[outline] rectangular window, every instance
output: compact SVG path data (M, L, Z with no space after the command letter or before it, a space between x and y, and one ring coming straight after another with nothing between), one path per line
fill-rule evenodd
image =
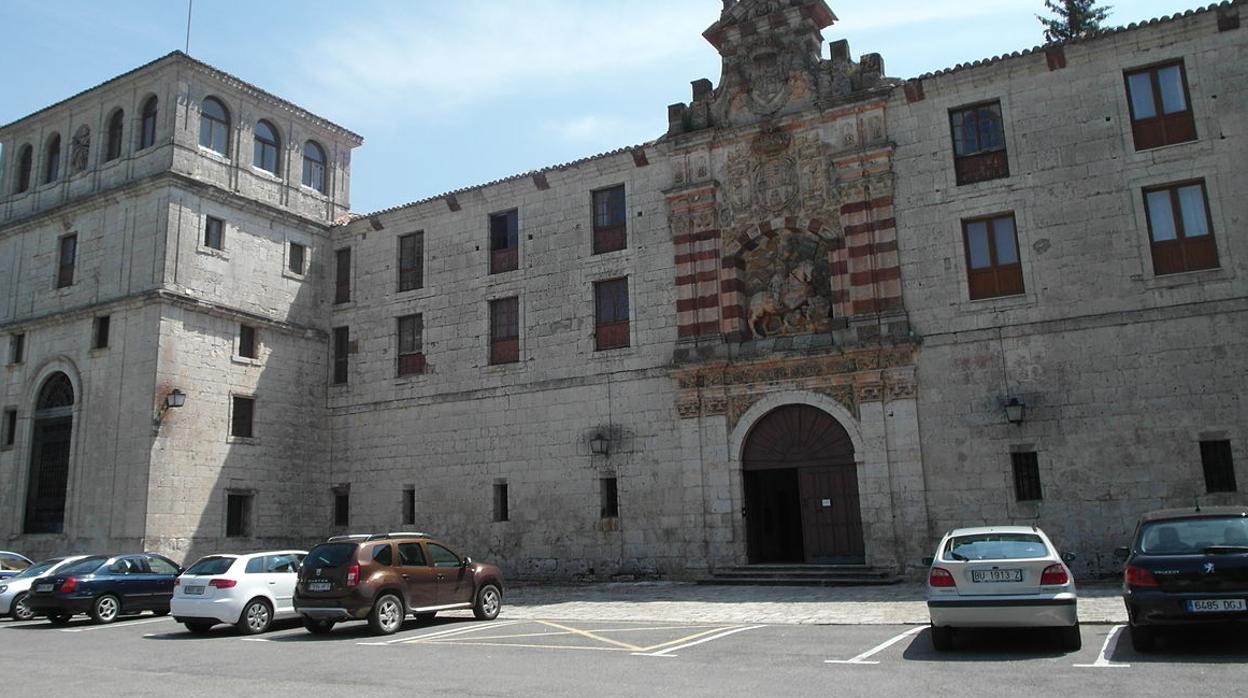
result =
M1144 150L1172 144L1194 141L1197 137L1194 116L1190 103L1184 63L1178 61L1170 63L1127 72L1125 78L1129 101L1134 142L1137 150Z
M227 496L226 537L251 537L251 526L252 494L230 493Z
M306 249L305 245L298 243L290 242L288 265L289 271L295 274L302 275L305 273L305 267Z
M969 294L971 300L1024 294L1024 283L1013 213L1008 215L964 221L963 227L967 266Z
M332 344L333 380L333 384L344 384L348 382L349 329L348 327L337 327L332 330L333 335Z
M1173 184L1144 190L1146 214L1150 235L1150 245L1155 275L1160 275L1215 268L1220 265L1208 207L1204 180L1192 182Z
M73 285L76 262L77 235L68 235L60 239L57 281L57 288L63 288Z
M1237 484L1235 474L1230 441L1226 440L1200 441L1201 456L1207 492L1214 493L1237 492Z
M9 364L15 364L22 363L24 359L25 333L11 335L10 344Z
M406 487L403 491L403 519L402 521L404 525L410 525L415 523L415 491L414 487Z
M16 440L17 420L17 413L16 409L7 409L4 411L3 434L3 444L6 448L14 445Z
M205 223L204 246L212 249L219 250L223 250L224 226L224 220L207 215Z
M518 210L510 211L491 215L489 220L490 234L490 274L518 270Z
M242 357L256 359L258 354L257 350L256 327L243 324L239 328L238 351L238 356Z
M1016 452L1011 454L1016 498L1017 502L1042 500L1042 494L1039 470L1038 457L1036 452Z
M519 361L519 337L518 296L490 301L489 307L490 323L490 364L514 363Z
M423 317L419 314L415 314L397 318L398 346L397 375L401 376L422 373L425 369L425 360L422 343L423 327Z
M596 349L599 351L630 346L629 310L628 287L627 278L619 278L595 283L595 333Z
M950 118L954 145L956 178L958 186L1010 176L1001 107L999 101L950 111Z
M335 304L349 303L351 299L351 248L346 248L335 251Z
M626 224L625 191L624 184L606 189L592 192L593 226L593 254L599 254L624 249L626 245Z
M493 520L496 522L504 522L509 521L508 483L495 483L493 487Z
M600 479L600 492L601 500L600 515L602 519L613 518L618 518L619 514L617 478L612 477Z
M254 416L255 399L250 397L233 396L232 401L231 436L242 438L252 438L254 434L253 422Z
M350 525L350 495L349 490L343 489L336 489L334 492L334 525L338 527L345 527Z
M103 349L109 347L109 339L111 320L111 316L97 316L94 321L92 349Z
M399 292L403 292L423 288L423 231L401 236L398 239L399 274L398 287Z

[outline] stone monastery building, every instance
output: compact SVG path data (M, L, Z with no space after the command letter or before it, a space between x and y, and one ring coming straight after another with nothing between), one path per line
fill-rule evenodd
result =
M350 531L425 529L516 576L595 577L629 574L693 577L751 563L838 563L909 575L948 527L994 523L1039 524L1089 572L1107 572L1140 513L1157 508L1245 501L1236 488L1248 484L1248 169L1248 34L1243 0L906 80L887 77L883 59L822 36L837 19L823 0L730 0L703 36L724 57L720 81L694 80L690 103L668 106L669 130L652 142L366 215L349 213L350 157L361 136L178 51L0 128L0 349L0 547L41 554L148 548L186 559L210 552L311 544L324 535Z

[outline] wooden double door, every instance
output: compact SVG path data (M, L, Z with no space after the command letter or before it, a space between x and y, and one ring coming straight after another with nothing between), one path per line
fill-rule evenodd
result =
M806 404L781 407L761 419L748 436L743 454L745 507L749 561L753 563L861 564L865 558L857 475L852 442L844 428L828 414Z

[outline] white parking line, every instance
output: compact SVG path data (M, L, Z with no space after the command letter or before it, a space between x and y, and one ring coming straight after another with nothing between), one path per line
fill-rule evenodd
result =
M1128 663L1122 663L1112 662L1108 659L1111 653L1111 642L1115 653L1126 625L1118 625L1113 627L1107 636L1097 660L1091 664L1074 664L1073 667L1084 668L1128 668L1132 665Z
M930 627L926 625L921 625L906 631L882 643L871 649L848 660L825 660L825 663L834 664L854 664L873 665L880 663L877 661L867 661L868 658L890 647L906 638L919 633Z
M375 646L385 646L410 641L437 638L488 629L499 628L515 624L519 621L504 621L466 627L457 627L415 636L406 636L381 642L357 642L356 645Z
M172 620L172 618L165 617L140 621L124 621L120 623L94 626L90 627L61 629L61 632L68 632L72 633L108 629L116 629L141 625Z
M729 636L734 634L764 627L763 625L757 625L737 628L686 643L667 648L657 652L649 653L631 653L635 656L662 657L676 657L673 652Z

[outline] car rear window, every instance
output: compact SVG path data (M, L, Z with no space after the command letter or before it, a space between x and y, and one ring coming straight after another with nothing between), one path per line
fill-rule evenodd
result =
M318 545L311 550L305 559L305 567L326 568L338 567L348 562L352 558L357 546L353 543L327 543Z
M10 579L18 579L34 577L42 574L61 562L65 558L56 558L36 563Z
M1141 552L1151 554L1199 554L1207 552L1216 552L1220 548L1248 548L1248 517L1206 517L1200 518L1155 521L1145 524L1141 529L1137 545Z
M226 573L230 568L234 562L235 558L217 556L211 556L202 558L189 567L184 574L189 575L218 575Z
M964 561L1007 560L1043 557L1049 554L1046 545L1038 535L1019 533L987 533L953 537L947 542L943 557L947 560Z
M106 562L108 558L101 556L87 557L77 562L73 563L58 571L58 574L70 576L75 575L85 575L93 573L98 569Z

